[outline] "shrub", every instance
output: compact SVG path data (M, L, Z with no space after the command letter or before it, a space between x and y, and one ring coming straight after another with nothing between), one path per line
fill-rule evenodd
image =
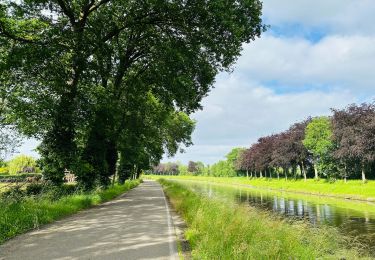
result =
M43 192L46 185L42 183L32 183L28 185L27 184L26 190L26 194L27 196L38 195L42 193Z
M9 174L13 175L21 173L22 173L26 168L28 173L37 171L36 170L36 162L34 158L30 156L24 155L20 155L15 157L11 160L8 163Z
M34 173L28 174L30 173L23 173L25 174L13 175L0 175L0 183L3 182L16 182L37 181L41 179L42 178L42 174Z
M22 187L18 185L10 188L6 191L0 194L0 200L6 201L9 203L17 203L21 201L26 197L26 193L22 188Z
M8 167L0 167L0 175L8 175L9 174L9 170Z

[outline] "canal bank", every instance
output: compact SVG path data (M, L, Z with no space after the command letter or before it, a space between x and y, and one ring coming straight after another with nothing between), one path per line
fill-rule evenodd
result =
M299 179L290 179L286 180L282 179L257 178L249 179L245 177L219 177L197 176L169 176L149 175L144 177L154 179L163 178L183 180L203 181L213 183L246 187L285 192L309 195L337 198L348 200L372 202L375 202L375 181L370 180L365 183L358 180L351 180L346 182L340 181L330 182L324 179L318 180L309 179L306 181Z
M353 241L348 244L349 240L341 234L334 228L328 226L314 227L303 221L287 221L283 218L273 214L268 211L246 206L239 203L233 203L233 200L218 197L211 188L211 194L204 195L179 182L162 180L162 182L166 193L174 207L183 217L188 225L186 236L192 247L193 258L208 259L214 258L227 259L320 259L358 259L362 257L366 257L366 253L362 250L362 246Z

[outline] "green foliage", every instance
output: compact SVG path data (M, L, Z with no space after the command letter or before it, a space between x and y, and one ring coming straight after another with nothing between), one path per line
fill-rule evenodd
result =
M355 247L350 251L345 248L344 239L335 229L326 227L316 229L302 222L289 223L268 213L246 206L239 206L224 200L206 198L191 191L178 183L160 180L172 204L183 217L188 225L186 236L192 247L192 254L195 259L325 259L330 258L335 259L340 258L357 259L360 255Z
M246 149L242 148L238 147L239 148L234 148L226 155L226 159L225 161L221 160L218 162L212 165L210 169L210 174L211 176L222 177L233 177L238 175L239 174L237 170L237 162L239 159L241 155L245 150Z
M332 139L332 123L330 117L321 117L313 118L310 123L306 126L305 133L305 137L302 142L305 147L312 153L314 160L314 166L316 173L316 178L318 170L324 174L330 177L334 177L334 173L337 172L337 162L335 162L332 156L332 152L334 145Z
M220 161L212 165L210 171L212 176L219 177L231 177L236 176L236 172L233 166L230 162L221 160Z
M38 173L20 173L22 174L12 175L7 174L5 175L0 175L0 182L24 182L29 178L36 179L34 180L39 180L42 178L42 174Z
M193 3L182 1L6 1L0 7L0 84L9 95L5 97L8 105L7 117L23 134L43 140L38 152L42 155L41 164L45 178L61 185L64 168L76 173L80 182L90 188L97 184L108 186L111 176L115 174L117 159L120 154L120 181L134 173L138 174L160 160L164 152L174 155L182 144L189 146L195 123L189 118L190 114L201 108L201 99L206 96L213 84L216 74L224 70L230 70L241 53L243 44L255 40L266 28L261 19L262 4L259 0L243 1L199 1Z
M22 173L24 172L26 168L30 168L34 173L36 170L36 162L34 158L30 156L24 155L19 155L10 160L8 163L9 174L13 175L17 174Z
M9 170L8 167L0 167L0 175L5 175L9 174Z
M236 165L237 161L241 155L246 149L241 147L237 147L239 148L233 148L226 156L227 161L234 166Z
M332 139L332 126L330 118L326 117L318 117L311 120L311 122L307 125L305 133L305 137L303 143L308 150L312 152L315 157L320 158L325 157L329 153L333 146Z

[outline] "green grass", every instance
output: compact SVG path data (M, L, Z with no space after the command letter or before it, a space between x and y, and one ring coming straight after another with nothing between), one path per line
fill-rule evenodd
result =
M16 186L16 184L14 183L0 183L0 193L7 191L8 189L14 186Z
M37 228L44 224L50 223L54 221L73 214L79 211L99 204L114 198L131 189L137 186L141 182L138 180L128 181L123 185L116 185L105 190L101 190L87 194L79 194L66 196L56 200L52 200L44 197L38 198L27 198L21 201L8 202L4 201L0 201L0 244L9 239L17 235L25 232L29 230Z
M248 185L256 187L269 189L311 194L329 196L333 196L343 198L362 200L375 201L375 181L368 181L364 184L359 180L351 180L346 183L342 181L337 181L333 183L328 182L322 179L318 181L310 179L306 181L298 179L299 180L271 179L261 178L255 179L248 179L244 177L216 177L194 176L164 176L167 178L175 178L183 180L193 180L206 181L216 183L222 183L234 185ZM158 178L161 176L151 176L151 178Z
M192 247L192 254L194 259L359 259L364 252L359 251L360 246L351 242L352 249L348 249L349 240L341 235L336 229L328 227L315 228L304 222L293 222L279 218L267 212L217 199L208 198L197 194L177 183L164 180L160 180L168 197L175 208L184 218L188 226L186 236Z

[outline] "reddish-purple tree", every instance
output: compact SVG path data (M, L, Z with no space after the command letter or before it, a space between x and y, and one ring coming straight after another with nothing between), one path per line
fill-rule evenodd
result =
M333 131L333 138L337 147L333 155L342 162L353 161L358 161L361 167L361 173L363 182L366 182L366 169L375 161L375 104L365 104L360 105L353 104L342 110L332 110L334 114L332 119Z

